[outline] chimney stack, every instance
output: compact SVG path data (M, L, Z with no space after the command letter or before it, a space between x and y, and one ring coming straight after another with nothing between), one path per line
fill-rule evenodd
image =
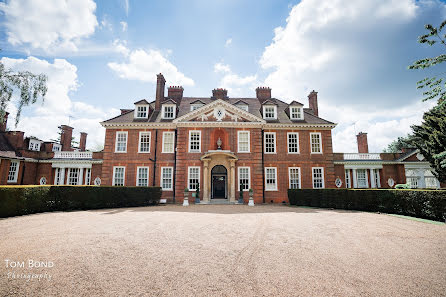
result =
M155 110L160 110L161 108L161 102L164 101L165 83L166 81L164 77L160 72L157 76L156 96L155 106Z
M271 88L267 87L257 87L256 90L256 96L258 100L262 103L267 100L270 99L271 99Z
M227 90L222 88L217 88L212 91L213 95L213 98L216 99L226 99L228 98L227 94Z
M357 137L358 153L367 153L369 152L368 147L367 133L359 132L359 134L355 137Z
M1 132L5 132L6 130L8 117L9 113L7 112L5 112L3 120L0 125L0 130Z
M61 125L59 128L61 129L61 139L62 151L69 151L73 150L71 148L72 134L73 128L69 126L65 125Z
M178 103L180 103L180 102L183 97L183 90L184 90L182 86L169 86L168 89L168 97L172 99Z
M318 106L317 95L318 93L313 90L308 96L309 100L309 108L313 110L313 114L316 116L318 116Z
M80 151L84 152L86 149L86 144L87 136L88 134L84 132L81 132L80 134L80 138L79 147Z

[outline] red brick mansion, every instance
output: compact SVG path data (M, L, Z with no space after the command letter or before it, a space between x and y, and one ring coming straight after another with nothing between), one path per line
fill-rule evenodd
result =
M86 133L82 133L79 148L71 147L72 127L61 126L62 132L61 143L44 142L34 138L24 138L23 132L6 130L5 122L0 133L0 184L87 184L123 186L160 186L163 190L163 198L170 202L182 202L185 188L195 192L199 186L201 202L210 202L214 199L225 199L229 202L236 202L243 188L245 200L249 199L246 191L253 189L255 203L287 202L287 189L292 188L390 188L407 181L413 188L439 188L440 184L431 173L428 162L415 150L392 154L373 154L368 152L367 133L358 134L358 153L332 153L332 130L336 124L319 117L317 92L311 92L308 97L308 108L298 101L287 103L271 96L271 88L257 87L255 98L231 98L225 89L214 89L210 97L183 97L183 88L178 86L168 87L166 97L164 76L158 74L155 100L139 100L132 109L121 109L121 114L100 124L106 129L104 151L96 153L85 152Z

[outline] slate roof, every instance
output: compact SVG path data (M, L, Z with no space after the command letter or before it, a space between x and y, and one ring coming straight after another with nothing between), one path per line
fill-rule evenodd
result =
M334 123L323 119L313 114L312 110L308 108L304 108L304 120L291 120L285 111L289 106L289 104L275 98L267 99L277 105L277 111L278 115L277 120L267 120L268 123L282 123L287 124L291 123L314 124L334 124ZM140 120L142 119L134 119L133 113L129 112L104 121L104 123L116 123L153 122L172 122L174 119L161 119L161 113L158 111L153 111L148 119ZM183 97L178 107L177 118L182 116L190 112L191 108L190 109L191 104L195 103L199 100L206 105L217 100L209 97ZM257 98L229 98L224 100L232 105L242 101L248 105L248 112L260 118L263 118L261 113L262 105ZM149 105L154 109L155 102L153 101ZM171 98L166 97L165 100L169 100Z

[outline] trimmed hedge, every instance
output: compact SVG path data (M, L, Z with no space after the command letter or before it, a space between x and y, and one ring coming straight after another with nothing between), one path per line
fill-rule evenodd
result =
M136 187L86 186L7 186L5 187L0 187L0 217L6 217L51 211L60 211L81 210L107 208L128 207L155 205L159 203L161 196L161 187Z
M446 220L446 190L407 190L403 189L399 190L389 189L288 189L288 196L291 205L353 210L390 213L442 221Z

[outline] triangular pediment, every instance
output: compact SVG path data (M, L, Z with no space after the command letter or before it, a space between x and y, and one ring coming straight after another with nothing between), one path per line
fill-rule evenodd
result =
M262 119L231 104L221 99L217 99L211 103L207 104L176 119L172 122L178 123L179 122L247 122L260 123L264 123L266 122Z

